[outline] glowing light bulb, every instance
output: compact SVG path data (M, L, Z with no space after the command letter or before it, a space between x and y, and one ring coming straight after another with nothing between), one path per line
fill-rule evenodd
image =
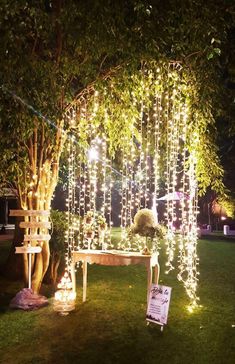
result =
M88 152L88 157L90 161L96 161L98 158L99 154L96 148L93 147L89 149Z

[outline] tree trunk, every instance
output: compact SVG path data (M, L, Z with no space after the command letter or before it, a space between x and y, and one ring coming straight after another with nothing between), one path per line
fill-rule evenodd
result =
M63 121L58 121L57 128L53 142L50 134L45 138L45 124L35 119L35 128L25 147L27 148L28 154L28 159L29 163L23 169L19 171L17 186L19 195L20 208L24 210L45 210L50 211L52 198L58 179L59 161L66 135L63 131ZM34 246L39 245L42 249L41 253L32 254L32 269L31 273L32 281L32 289L35 293L39 292L42 282L49 265L50 257L49 241L32 241L30 245ZM22 264L16 264L16 260L23 262L23 274L26 285L28 284L28 254L18 254L19 258L14 254L15 246L20 245L24 239L21 237L20 241L16 241L19 231L17 226L16 235L11 250L7 264L7 273L21 270ZM19 234L48 234L49 232L47 228L29 228ZM25 221L48 222L48 216L32 217L25 216Z
M64 268L64 260L60 254L56 252L52 252L50 256L50 260L49 267L44 278L44 282L51 284L56 288L57 283L59 279L59 268L60 270Z
M51 275L53 286L55 287L57 283L58 274L58 270L61 260L61 256L58 254L54 254L54 255L51 262Z

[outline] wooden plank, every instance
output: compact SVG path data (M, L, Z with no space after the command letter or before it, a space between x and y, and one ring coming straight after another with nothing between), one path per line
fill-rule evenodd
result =
M48 216L50 215L50 211L46 210L10 210L9 216Z
M28 235L24 235L24 241L49 241L51 237L51 235L47 234L30 234Z
M40 253L42 249L42 248L38 246L34 247L31 247L23 246L21 247L16 247L15 249L15 253L17 254L21 254L28 253L26 254L32 253L30 254L36 253Z
M19 226L22 228L51 228L51 223L49 222L20 222Z

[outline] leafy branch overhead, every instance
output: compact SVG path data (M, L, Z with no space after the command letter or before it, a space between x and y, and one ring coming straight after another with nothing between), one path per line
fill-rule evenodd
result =
M52 125L64 127L60 121L67 105L71 104L76 97L86 96L87 91L101 87L102 82L108 83L110 78L120 80L115 82L116 100L121 101L120 109L116 103L112 117L119 120L119 126L115 123L110 123L109 137L112 149L118 147L116 139L117 131L127 132L120 111L124 104L128 105L124 111L129 115L128 120L137 113L134 109L128 110L130 103L130 97L126 91L132 87L129 76L140 68L141 62L154 60L158 62L179 62L188 71L188 79L191 84L190 94L192 113L196 112L201 115L198 126L206 137L208 125L214 125L214 104L218 115L220 109L219 96L220 61L227 39L227 33L234 23L234 8L229 1L225 5L223 1L205 3L199 0L189 4L186 0L165 2L157 1L153 4L142 1L121 1L117 2L92 0L77 4L73 1L62 2L58 0L44 2L40 1L31 4L26 1L22 3L3 1L0 17L0 23L2 31L2 45L0 53L1 68L0 73L3 88L1 88L1 134L5 136L6 128L9 134L3 138L2 148L6 150L14 139L14 146L4 158L3 171L7 171L7 175L1 177L6 181L12 175L11 181L20 161L27 166L27 155L25 146L33 134L36 122L40 139L42 136L42 128L44 128L45 140L49 140L49 146L44 145L51 155L57 151L56 130ZM219 161L214 159L216 135L213 131L214 137L210 137L209 143L212 154L208 151L208 158L201 162L205 170L201 175L202 185L210 184L212 179L206 181L208 159L215 161L216 175L220 175ZM44 115L51 123L41 121L40 115ZM21 99L27 104L19 104ZM11 93L2 93L3 89ZM14 95L20 98L14 101ZM17 172L23 173L20 167ZM120 143L124 138L118 138Z

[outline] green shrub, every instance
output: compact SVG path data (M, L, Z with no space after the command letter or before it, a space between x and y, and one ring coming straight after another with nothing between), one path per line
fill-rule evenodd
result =
M66 217L66 213L61 211L55 210L51 210L51 215L50 215L52 223L52 229L50 243L50 249L51 253L50 258L50 263L47 275L47 279L55 285L56 285L57 281L59 268L63 269L64 263L65 262L64 258L66 250L65 238L65 234L68 226Z

